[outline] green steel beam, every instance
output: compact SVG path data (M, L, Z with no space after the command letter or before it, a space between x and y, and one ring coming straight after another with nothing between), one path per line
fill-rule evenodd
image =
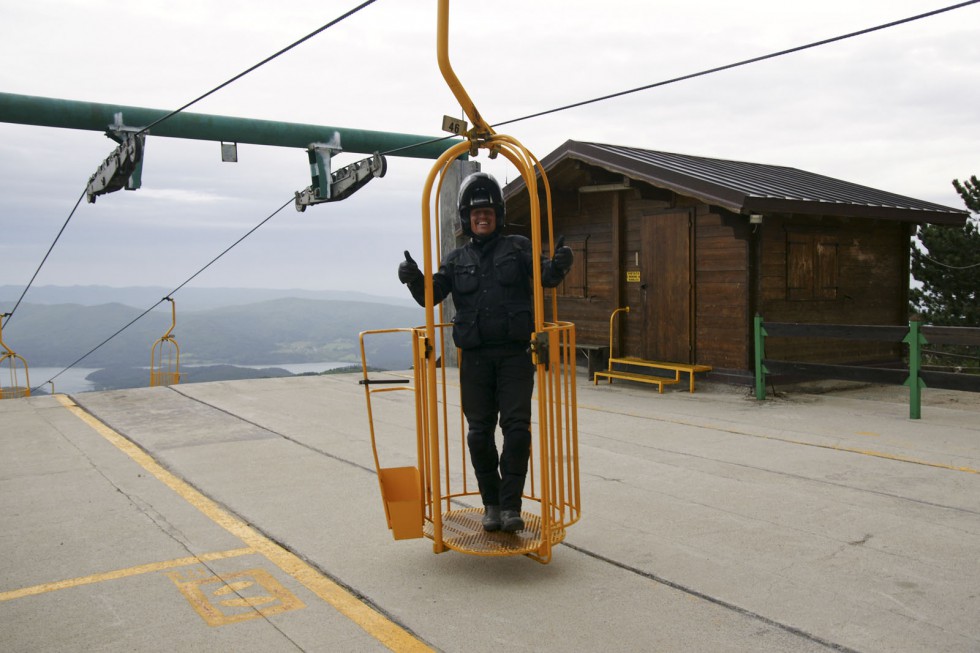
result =
M392 151L434 139L427 136L232 117L185 112L181 112L153 127L149 135L156 136L286 147L306 148L315 143L328 143L339 133L342 151L367 154L378 152L404 157L436 159L447 149L460 141L454 138L398 151ZM122 113L122 122L128 127L141 128L146 126L171 112L163 110L12 94L0 92L0 122L105 132L115 123L115 114Z

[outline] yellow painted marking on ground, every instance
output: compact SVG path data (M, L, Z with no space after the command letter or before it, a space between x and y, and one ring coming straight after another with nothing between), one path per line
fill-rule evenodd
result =
M975 474L980 474L980 470L971 467L950 465L926 461L884 452L810 442L755 433L725 428L715 425L708 425L679 420L668 419L657 417L610 410L595 406L587 406L579 403L577 407L598 412L609 413L694 427L782 442L857 454L953 471Z
M4 592L0 592L0 602L91 584L114 580L186 566L247 555L253 555L257 553L254 549L247 547L231 550L181 558L168 561L152 563L70 579L23 588Z
M880 437L880 434L875 432L861 431L855 433L858 435L861 435L873 437Z
M261 569L251 569L219 577L202 570L192 570L186 573L179 571L170 572L168 576L196 611L208 625L214 627L238 623L256 618L267 617L284 612L305 608L305 604L266 571Z
M295 555L256 531L163 467L139 447L86 412L64 395L57 395L57 399L71 412L210 519L240 539L248 546L264 556L387 647L395 651L431 651L432 649L406 630L375 610Z

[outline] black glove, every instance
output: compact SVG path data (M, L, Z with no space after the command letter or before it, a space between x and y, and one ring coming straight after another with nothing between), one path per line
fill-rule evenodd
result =
M552 267L564 274L570 269L573 263L573 253L571 249L564 245L564 236L560 236L554 254L551 261Z
M412 258L407 249L404 253L406 259L400 263L398 269L398 277L400 282L404 284L409 284L419 279L423 276L417 264Z

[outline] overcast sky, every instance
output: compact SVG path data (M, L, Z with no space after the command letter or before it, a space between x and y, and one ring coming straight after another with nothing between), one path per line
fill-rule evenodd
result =
M854 39L576 109L501 127L542 158L569 139L788 166L962 209L950 180L980 173L980 8L978 4ZM494 123L851 32L954 4L940 0L826 0L806 3L769 0L607 0L598 3L561 0L454 0L450 11L450 54L454 69L482 114ZM171 110L181 106L359 4L353 0L111 2L107 0L4 0L0 15L0 92ZM141 191L115 193L81 205L34 284L154 285L174 288L310 183L305 150L239 145L239 164L222 163L217 143L148 137ZM442 116L461 113L436 66L436 0L381 0L188 110L201 113L439 136ZM388 174L342 202L314 207L300 214L290 206L192 282L196 286L358 290L381 295L403 295L395 273L403 249L421 251L421 189L433 161L389 157ZM0 284L26 285L91 176L115 145L101 133L0 123ZM478 159L503 182L516 176L509 163ZM338 166L364 157L342 154Z

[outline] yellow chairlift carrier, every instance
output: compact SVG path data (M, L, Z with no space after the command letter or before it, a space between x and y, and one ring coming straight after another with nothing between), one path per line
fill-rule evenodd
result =
M31 395L28 367L25 360L10 349L4 342L2 338L2 321L11 314L1 314L0 319L0 399L27 397ZM24 384L20 382L22 372Z
M179 384L181 375L179 370L180 358L180 350L175 338L172 334L176 324L175 303L172 298L166 296L165 300L171 302L172 314L172 324L166 333L154 343L151 349L150 386L166 386Z
M542 224L537 175L544 189L550 253L554 251L550 187L542 165L516 138L496 134L479 114L453 72L448 60L448 0L439 0L438 51L440 70L474 126L466 135L468 140L449 149L437 160L426 181L422 201L422 225L426 324L415 328L368 331L361 334L362 371L375 460L387 521L395 539L432 538L434 553L450 550L485 556L526 555L544 564L551 560L551 549L564 539L566 528L580 519L580 495L575 384L575 325L557 320L557 300L553 290L551 297L552 322L545 321L545 306L540 257L533 257L534 331L530 345L536 367L537 438L533 440L522 515L526 528L516 533L482 530L483 507L476 481L468 461L465 423L460 406L457 369L447 370L447 347L458 356L465 356L448 340L451 324L436 319L432 275L437 266L439 234L438 201L432 211L432 190L438 176L439 188L452 161L468 152L474 157L480 148L489 150L491 158L501 154L517 167L530 194L532 245L535 252L542 251ZM416 451L401 450L403 459L415 458L415 466L381 467L376 439L373 395L400 391L411 393L415 411ZM413 364L412 377L370 378L364 338L381 334L401 334L412 339ZM389 427L407 431L409 426L386 420ZM386 405L399 403L394 395L385 395ZM451 402L449 388L455 388Z

